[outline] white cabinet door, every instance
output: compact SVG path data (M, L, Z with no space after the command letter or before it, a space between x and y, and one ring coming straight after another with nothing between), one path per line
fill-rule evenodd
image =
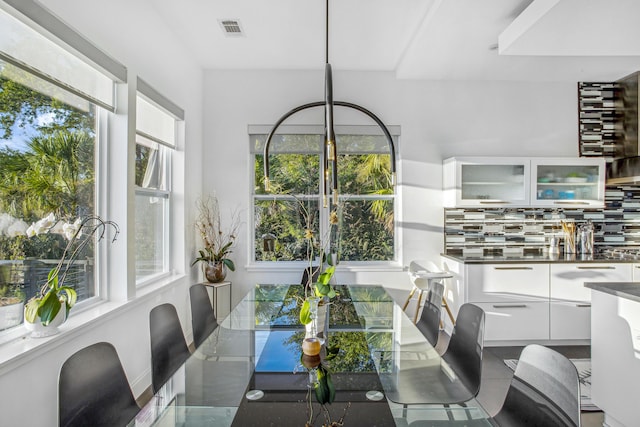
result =
M585 340L590 339L591 333L590 319L591 305L590 303L571 301L552 301L550 304L550 339L565 340Z
M463 157L446 159L443 164L444 207L484 207L507 206L525 206L529 204L530 175L528 159L520 158Z
M499 302L494 302L474 303L483 309L485 313L485 341L549 340L549 306L548 302L537 302L527 301L525 302L513 302L509 303Z
M550 267L550 294L551 300L591 302L591 290L584 287L584 282L628 282L632 280L632 264L628 263L568 263L564 264L552 264Z
M468 264L466 272L467 300L481 307L485 312L485 341L534 340L545 340L549 338L549 264L528 264Z
M640 264L633 264L633 269L632 280L635 282L639 282L640 280Z
M531 206L576 207L604 207L605 185L605 158L533 158L531 162Z
M632 280L632 264L625 263L577 264L552 264L550 278L550 339L566 340L577 339L590 339L590 314L591 290L584 287L584 282L627 282Z
M467 289L467 300L471 302L501 302L505 303L527 301L543 301L548 304L549 294L549 264L524 263L522 264L468 264L466 273Z

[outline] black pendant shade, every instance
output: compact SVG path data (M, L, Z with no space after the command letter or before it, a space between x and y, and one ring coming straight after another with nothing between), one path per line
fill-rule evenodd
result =
M370 111L356 104L333 100L332 68L328 60L329 6L329 0L326 0L326 52L325 75L325 100L321 102L313 102L296 107L285 114L276 122L267 137L264 148L264 179L265 191L270 192L269 165L269 149L272 138L281 124L291 116L303 110L316 107L324 106L325 112L323 155L322 173L323 177L322 183L323 203L324 207L328 207L328 200L332 199L334 205L338 205L338 194L337 147L334 126L334 106L345 107L357 110L368 116L381 128L388 142L391 157L392 185L396 184L396 170L395 147L390 133L382 121Z

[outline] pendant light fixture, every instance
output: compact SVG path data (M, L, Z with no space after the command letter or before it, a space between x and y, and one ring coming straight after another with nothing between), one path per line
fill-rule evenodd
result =
M333 205L337 205L339 197L338 178L338 153L334 125L334 106L344 107L354 109L368 116L380 127L388 142L392 175L392 186L396 185L396 164L394 143L390 133L382 121L370 111L356 104L333 100L332 68L329 62L329 0L326 0L325 57L325 97L324 101L308 103L294 108L282 116L275 124L267 136L264 148L264 179L265 191L270 192L269 163L269 150L271 141L280 125L291 116L306 109L324 106L324 141L323 145L322 182L323 206L328 208L328 200L332 200Z

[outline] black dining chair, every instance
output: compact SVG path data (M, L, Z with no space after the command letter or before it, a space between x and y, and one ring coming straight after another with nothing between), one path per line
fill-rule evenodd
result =
M300 283L306 287L310 288L313 283L317 282L319 277L320 271L320 267L316 266L309 266L304 269L301 279Z
M499 427L517 426L580 427L580 389L578 372L574 364L562 354L541 345L532 344L525 347L521 354L505 399L501 408L492 420Z
M112 344L105 342L100 342L84 348L71 355L62 365L59 376L59 426L64 427L114 427L125 426L135 417L139 410L117 353Z
M153 308L150 313L150 331L151 351L152 373L152 385L154 393L158 391L162 386L177 370L190 355L190 352L186 343L180 322L176 309L172 304L165 303Z
M440 331L442 298L443 298L444 286L442 282L433 282L427 293L427 297L419 319L416 325L432 346L435 347L438 341Z
M472 394L470 398L477 396L480 388L484 342L485 314L481 308L471 303L465 303L460 307L448 346L442 357L461 380L467 389Z
M200 346L205 339L219 326L216 319L211 302L210 302L207 290L203 284L199 283L191 286L189 290L192 321L192 325L194 344L196 348Z

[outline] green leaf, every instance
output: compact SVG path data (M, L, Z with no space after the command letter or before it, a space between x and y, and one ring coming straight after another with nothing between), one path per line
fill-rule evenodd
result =
M234 271L235 271L235 267L234 263L231 259L225 258L221 260L229 270Z
M47 283L49 283L49 287L53 289L57 289L58 285L58 272L57 268L54 268L49 271L48 275L48 279Z
M62 305L55 292L48 292L40 301L38 313L40 317L42 324L46 326L54 319L60 310Z
M58 290L63 294L68 309L72 308L75 304L77 300L77 295L76 291L72 288L67 286L63 286Z
M323 272L319 275L318 282L319 283L326 285L328 285L335 271L335 266L330 266Z
M331 404L335 399L335 388L331 379L330 373L322 364L318 369L318 383L315 389L316 398L319 403L323 405L328 403Z
M29 302L25 304L25 320L31 323L35 323L37 316L39 305L39 300L35 299L33 299L29 301Z
M306 298L301 307L299 316L301 324L305 325L310 323L311 321L310 305L308 299L307 301Z
M328 294L330 292L331 288L329 284L316 283L315 286L316 295L319 296L324 296Z
M318 369L318 383L316 384L315 391L317 401L322 405L323 404L329 403L330 394L329 389L327 383L327 377L323 374L321 369Z
M331 378L330 374L327 371L326 377L326 381L329 394L328 401L330 405L335 399L336 390Z
M337 346L330 346L325 348L327 353L325 359L325 361L328 361L336 357L339 353L340 348Z

